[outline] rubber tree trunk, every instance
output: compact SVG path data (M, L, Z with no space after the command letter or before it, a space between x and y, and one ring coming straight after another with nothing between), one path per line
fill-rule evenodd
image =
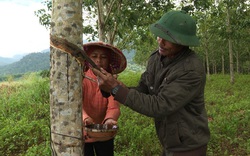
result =
M83 148L84 141L82 135L82 78L81 74L82 68L80 64L71 55L67 53L51 47L50 62L51 67L50 74L50 108L51 130L51 147L53 156L83 156ZM52 0L51 29L51 35L64 38L82 48L82 30L83 26L82 11L82 0Z

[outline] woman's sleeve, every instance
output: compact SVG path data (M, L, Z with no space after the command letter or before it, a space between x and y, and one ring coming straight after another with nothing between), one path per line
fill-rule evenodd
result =
M84 106L84 99L82 99L82 121L83 121L87 118L90 116L85 112L84 108L83 104ZM88 98L84 96L86 95L86 89L83 87L87 85L86 83L87 82L83 80L82 83L82 97L84 98Z
M110 118L115 120L116 121L117 121L120 115L120 106L119 102L115 101L113 96L110 96L108 99L108 103L107 108L106 115L104 119L104 121Z

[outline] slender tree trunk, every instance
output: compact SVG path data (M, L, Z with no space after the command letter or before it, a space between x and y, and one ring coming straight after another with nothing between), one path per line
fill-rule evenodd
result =
M222 56L222 74L224 75L225 74L225 70L224 59L224 54L222 54L221 58Z
M51 64L50 79L50 108L51 130L51 140L52 156L83 156L83 147L84 141L82 135L82 75L81 77L82 67L71 55L51 47L51 59L50 66ZM51 35L64 38L82 48L82 0L52 0Z
M208 33L205 33L205 38L204 36L205 41L205 45L204 43L205 49L205 57L206 67L205 65L207 73L207 78L210 79L210 64L209 60L210 62L209 57L209 44L210 42L209 41L211 37L211 34L209 37ZM205 25L205 30L207 30L207 26L205 23L204 27ZM205 22L206 24L206 21Z
M237 50L236 53L236 67L237 73L240 73L239 60L239 54Z
M111 29L109 26L109 24L107 24L107 19L111 18L110 17L111 12L115 10L113 9L117 10L116 13L116 14L120 14L120 9L122 2L114 0L110 1L111 2L106 1L104 5L104 0L97 0L98 21L98 29L99 41L107 42L108 43L112 45L113 45L115 38L116 32L117 34L117 28L118 24L119 23L115 22L117 20L114 20L114 25ZM115 3L118 3L118 7L117 4L115 7Z
M210 72L209 63L208 52L208 48L204 48L206 49L205 52L206 62L207 74L208 80L210 77Z
M215 60L214 64L214 68L216 75L217 73L217 62Z
M101 41L105 42L105 32L104 34L105 30L105 26L104 15L103 0L97 0L98 20L98 29L99 41Z
M108 37L108 43L113 45L115 38L115 37L117 33L118 26L118 22L115 22L113 27L111 29L107 30L107 35L108 33L107 39ZM114 3L117 2L118 4L118 6L116 8L116 13L119 17L121 10L122 1L119 1L113 0L110 6L109 10L112 10L114 6ZM116 19L115 21L117 21Z
M212 65L213 73L216 74L217 74L216 71L216 65L214 60L212 63Z
M234 84L234 69L233 56L232 43L231 36L231 32L230 17L229 8L227 8L227 17L228 31L229 35L230 33L228 41L229 49L229 54L230 70L230 83L233 84Z
M234 67L233 58L232 43L231 39L228 40L229 48L229 55L230 69L230 80L231 84L234 84Z

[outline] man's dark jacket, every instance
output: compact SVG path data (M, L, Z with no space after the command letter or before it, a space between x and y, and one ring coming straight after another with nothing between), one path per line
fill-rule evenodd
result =
M209 140L210 134L208 126L207 114L205 109L204 98L204 89L206 80L206 76L203 65L196 54L191 50L187 48L171 59L167 57L161 58L158 51L154 52L150 57L146 70L142 75L138 87L131 89L125 89L123 88L119 89L115 97L116 100L121 102L133 110L150 117L153 117L155 121L155 125L158 137L164 149L170 151L185 151L194 149L206 145Z

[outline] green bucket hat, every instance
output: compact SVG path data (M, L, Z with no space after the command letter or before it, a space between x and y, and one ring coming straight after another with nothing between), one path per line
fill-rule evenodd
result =
M153 34L166 40L173 43L186 46L198 46L199 44L199 40L196 35L196 23L194 19L184 11L169 11L162 16L160 20L150 26L150 30Z

